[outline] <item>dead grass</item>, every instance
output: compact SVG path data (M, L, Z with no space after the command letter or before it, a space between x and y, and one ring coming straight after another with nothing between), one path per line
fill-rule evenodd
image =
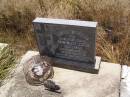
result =
M98 55L102 56L104 61L107 61L115 63L125 64L129 64L130 58L130 41L129 36L124 36L126 37L121 40L119 41L121 42L113 43L106 37L108 37L104 30L102 29L104 28L98 28L98 33L97 38L98 36L97 43L97 55Z
M103 60L104 60L117 63L126 64L130 64L130 6L129 8L130 1L128 0L75 0L1 0L0 3L0 36L0 41L2 41L10 43L14 45L15 49L19 52L28 50L36 47L32 26L32 20L36 17L45 17L58 18L75 19L97 21L99 22L97 33L98 31L97 44L97 55L103 56ZM111 27L111 34L110 34L106 31L110 29Z

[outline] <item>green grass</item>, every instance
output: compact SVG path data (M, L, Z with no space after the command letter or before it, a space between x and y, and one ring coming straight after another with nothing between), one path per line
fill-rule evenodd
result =
M16 58L13 51L10 47L4 47L6 48L1 49L3 48L0 48L0 79L1 81L5 79L7 76L8 78L8 75L13 67L15 66L16 62Z

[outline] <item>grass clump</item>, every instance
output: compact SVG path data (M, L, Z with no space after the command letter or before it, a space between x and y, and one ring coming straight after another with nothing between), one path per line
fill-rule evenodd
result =
M13 51L10 47L6 47L4 48L0 48L0 80L2 83L2 79L3 80L7 77L11 70L15 65L16 58Z
M114 43L110 40L107 34L108 33L105 33L104 29L100 27L98 27L97 42L97 55L103 56L102 57L102 58L105 62L106 61L114 63L127 64L129 65L130 59L130 39L128 35L123 38L122 36L123 39L120 39L120 42Z
M1 10L0 19L0 29L5 32L9 32L8 31L15 33L13 34L18 34L28 32L26 31L30 30L32 20L35 18L35 15L31 9L27 7L26 6L22 8L22 11L20 8L16 8L16 6L10 5L4 10Z

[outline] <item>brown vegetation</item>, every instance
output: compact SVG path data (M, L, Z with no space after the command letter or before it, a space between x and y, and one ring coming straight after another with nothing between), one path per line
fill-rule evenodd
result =
M92 21L98 21L99 25L98 24L97 35L97 55L103 56L103 60L104 60L117 63L126 64L130 64L130 6L129 8L130 1L128 0L76 0L0 0L0 42L4 42L11 43L16 48L17 52L25 51L28 49L35 49L36 46L33 33L32 24L32 20L36 17L46 17L57 18L76 19Z

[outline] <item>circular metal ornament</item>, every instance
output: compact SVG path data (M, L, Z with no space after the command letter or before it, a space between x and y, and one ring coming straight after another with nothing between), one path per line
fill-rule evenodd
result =
M35 56L34 56L25 63L23 67L24 74L27 82L32 85L40 85L44 84L45 81L49 79L53 78L54 74L54 71L52 66L52 62L50 58L46 56L43 56L37 55Z

